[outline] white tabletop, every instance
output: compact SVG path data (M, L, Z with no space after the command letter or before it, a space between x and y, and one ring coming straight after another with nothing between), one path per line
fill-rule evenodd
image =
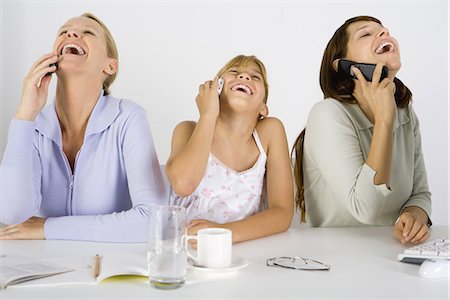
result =
M178 290L163 291L153 288L145 280L135 279L101 283L97 285L78 285L47 287L8 288L0 291L0 299L40 298L45 299L104 299L213 299L320 299L324 298L341 299L449 299L449 279L425 279L418 276L419 266L397 262L397 255L406 248L393 238L392 227L329 228L310 228L303 226L299 228L291 228L287 232L256 240L233 245L233 254L246 259L251 263L245 268L234 272L219 274L207 273L189 270L186 285ZM0 253L13 253L43 258L79 255L145 249L145 244L116 244L69 241L0 241ZM319 260L331 265L331 271L304 271L267 267L265 259L275 256L299 256ZM448 236L449 226L432 226L431 238Z

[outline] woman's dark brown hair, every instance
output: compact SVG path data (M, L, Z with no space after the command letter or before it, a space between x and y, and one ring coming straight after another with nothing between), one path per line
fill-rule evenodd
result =
M383 25L378 19L370 16L357 16L346 21L343 25L338 28L326 46L323 56L320 72L320 85L325 99L329 98L333 98L341 102L354 104L357 103L353 95L353 91L355 86L354 80L350 77L340 76L333 66L333 62L338 59L347 57L347 47L349 38L347 29L350 24L361 21L371 21ZM305 222L306 208L304 196L303 159L303 147L306 127L297 138L292 148L291 155L294 160L294 175L296 187L296 193L295 198L296 204L296 208L301 210L301 221ZM411 100L412 96L411 92L398 78L394 78L394 82L396 89L394 96L398 108L403 108L407 107Z

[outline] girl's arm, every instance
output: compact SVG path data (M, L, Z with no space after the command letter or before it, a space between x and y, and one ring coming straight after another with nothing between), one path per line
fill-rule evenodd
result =
M217 78L213 82L208 81L201 85L199 93L196 99L198 108L200 113L200 117L197 123L193 122L181 122L174 130L172 138L172 147L170 156L166 164L166 173L174 191L178 195L184 197L193 193L203 177L209 155L214 133L216 121L219 113L219 99L217 91Z
M259 122L257 127L258 133L264 145L264 141L268 141L267 146L267 161L266 170L268 205L268 209L239 221L223 224L219 224L204 220L195 220L190 224L189 233L194 234L200 229L208 227L221 227L230 229L233 233L233 242L239 242L259 238L284 231L288 229L291 223L294 208L293 185L290 161L286 136L284 128L282 124L278 119L272 118L267 118Z

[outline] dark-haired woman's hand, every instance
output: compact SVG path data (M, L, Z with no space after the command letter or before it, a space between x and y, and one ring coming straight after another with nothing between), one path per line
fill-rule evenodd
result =
M361 72L358 68L354 67L353 68L354 73L358 79L355 84L359 85L359 90L361 91L361 95L369 106L372 113L375 124L383 124L391 126L393 125L397 111L394 95L395 91L395 83L388 78L386 78L379 82L383 65L380 62L376 67L373 76L372 82L366 80Z
M46 104L48 92L48 87L52 76L45 74L54 72L56 70L56 66L52 65L58 61L58 57L53 53L49 53L38 59L33 65L23 81L23 87L21 100L15 116L18 119L33 121L41 110Z
M428 215L419 207L412 206L404 209L394 226L393 231L394 237L399 240L403 245L408 243L415 244L422 243L429 238Z
M388 189L390 186L390 182L392 166L392 156L394 121L396 117L397 109L394 95L395 91L395 85L388 77L379 82L383 64L378 64L375 69L371 83L366 81L360 70L354 67L353 70L357 78L355 85L354 95L367 118L374 124L372 140L366 163L376 172L374 179L374 185L386 184Z

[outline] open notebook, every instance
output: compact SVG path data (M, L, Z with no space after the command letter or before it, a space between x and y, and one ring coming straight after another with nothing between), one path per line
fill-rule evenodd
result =
M58 275L73 271L73 269L69 267L38 260L28 257L11 254L0 255L0 289L3 289L9 286L23 282L35 280L46 277Z
M94 276L94 267L95 256L54 258L50 259L42 259L41 261L55 265L62 266L72 271L49 277L31 280L17 284L10 287L25 287L48 286L78 284L96 284L107 278L120 275L129 275L148 276L146 252L120 252L114 253L100 254L100 262L99 273L97 277Z

